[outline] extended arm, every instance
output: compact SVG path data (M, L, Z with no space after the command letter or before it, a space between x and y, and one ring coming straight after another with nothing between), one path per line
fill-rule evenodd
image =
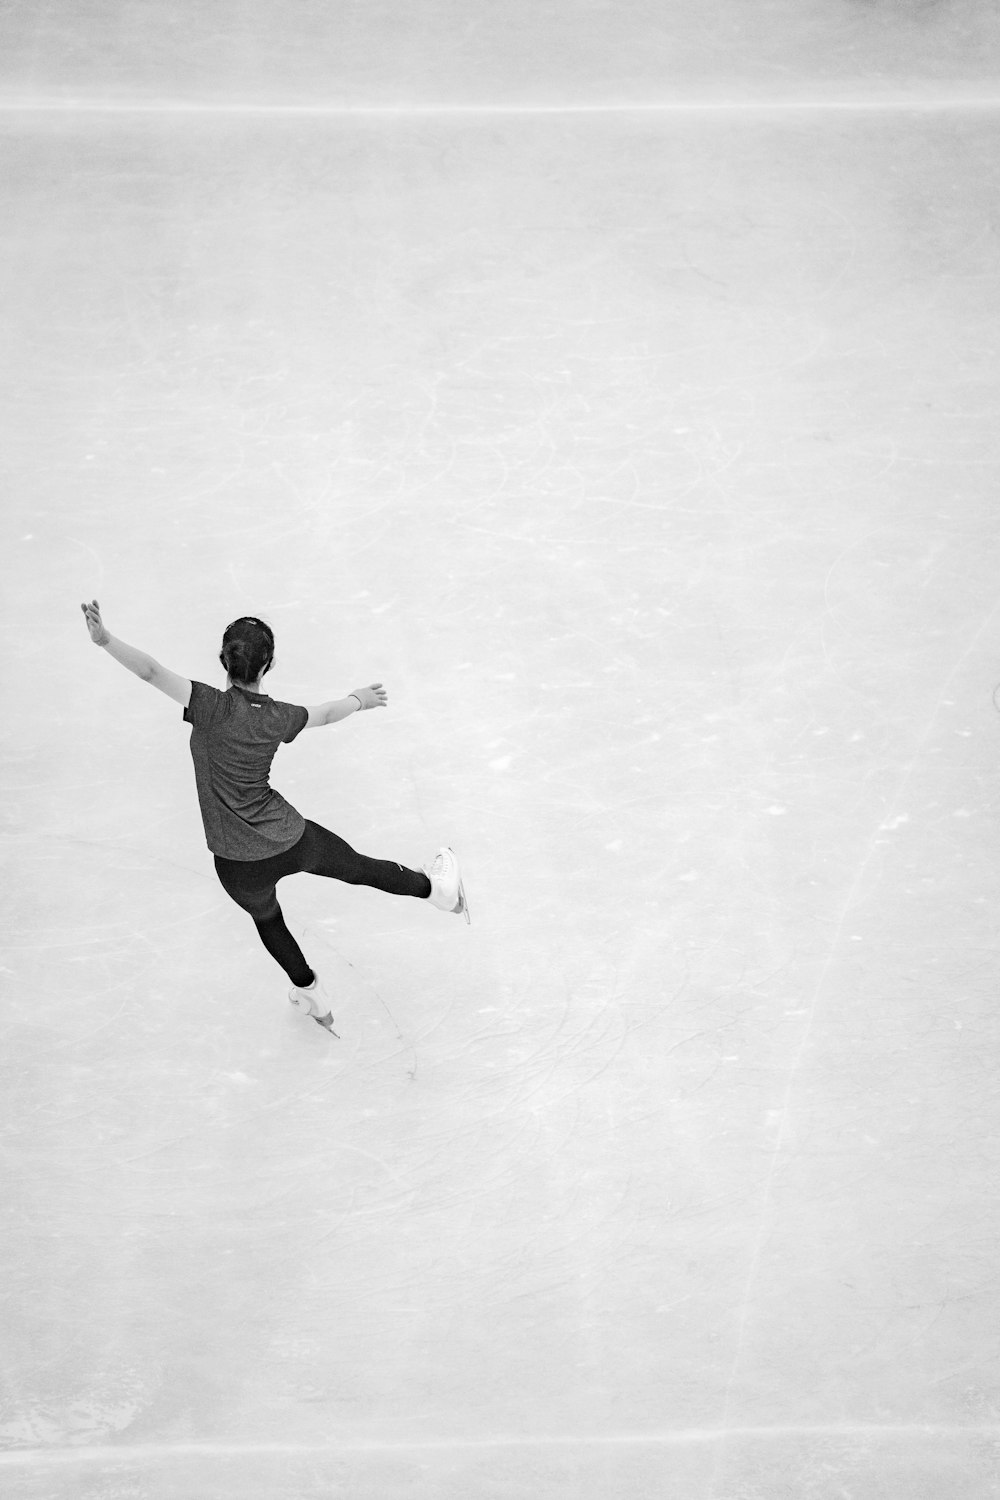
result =
M368 709L387 706L387 695L382 685L378 683L365 688L359 688L343 699L330 701L308 709L307 728L333 724L339 722L357 712Z
M158 664L155 660L140 650L116 638L108 633L107 638L102 644L108 655L117 661L144 681L150 681Z
M130 671L185 707L190 703L191 681L171 672L146 653L112 636L103 623L98 603L95 599L89 604L81 604L92 641Z

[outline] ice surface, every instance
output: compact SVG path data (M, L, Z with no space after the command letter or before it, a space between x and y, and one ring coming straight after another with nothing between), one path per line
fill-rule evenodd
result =
M338 0L336 6L309 0L206 0L122 5L121 0L50 0L45 6L13 0L0 11L0 78L6 100L32 106L133 103L230 107L233 103L302 108L551 107L635 104L878 100L983 99L997 96L1000 13L990 0L749 0L629 0L506 0L501 6L481 0Z
M344 33L317 7L8 9L4 69L3 117L2 314L5 878L0 1116L4 1193L0 1494L7 1500L284 1500L505 1497L926 1500L1000 1492L997 1356L997 712L998 115L978 109L491 113L486 106L670 98L831 100L906 90L927 104L995 88L995 12L971 5L766 7L743 47L734 6L688 7L667 42L660 11L599 6L516 9L434 6L420 39L405 7L343 7ZM281 888L287 918L334 992L339 1044L287 1006L284 980L217 883L202 836L181 711L92 648L78 606L96 595L114 632L186 675L217 683L220 630L237 613L267 613L278 633L273 695L310 704L382 679L391 709L305 736L278 755L274 781L298 807L369 853L417 865L445 840L463 857L474 926L413 903L299 876ZM387 104L403 97L426 108L392 115L103 109L108 102Z

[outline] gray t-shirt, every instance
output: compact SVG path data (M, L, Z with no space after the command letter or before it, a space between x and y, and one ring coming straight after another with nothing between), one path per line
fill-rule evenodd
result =
M194 764L198 795L208 848L215 854L237 861L256 860L283 853L295 845L305 830L305 819L269 785L269 770L279 744L291 742L305 727L309 714L305 708L275 701L264 695L233 687L224 692L200 682L193 682L190 702L182 716L192 727L190 746Z

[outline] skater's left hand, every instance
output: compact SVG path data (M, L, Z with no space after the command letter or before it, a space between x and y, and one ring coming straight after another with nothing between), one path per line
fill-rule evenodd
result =
M110 632L108 632L102 621L99 605L95 598L90 604L82 603L81 608L85 616L88 630L93 643L99 646L105 646L111 638Z
M375 683L366 688L354 689L350 695L357 698L362 711L387 706L387 694L381 683Z

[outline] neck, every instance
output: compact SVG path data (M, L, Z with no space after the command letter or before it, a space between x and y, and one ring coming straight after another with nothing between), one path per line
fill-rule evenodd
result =
M227 680L228 687L236 687L249 692L260 693L260 677L254 683L245 683L236 681L230 676Z

